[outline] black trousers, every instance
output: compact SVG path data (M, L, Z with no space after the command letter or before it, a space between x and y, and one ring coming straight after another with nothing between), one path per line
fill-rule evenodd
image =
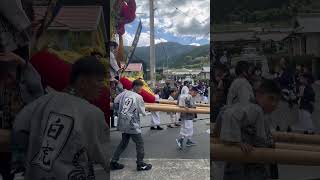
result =
M120 157L120 156L124 151L127 147L131 137L134 142L135 142L136 146L137 158L137 162L136 160L137 165L141 164L143 163L144 155L144 143L141 134L129 134L123 133L122 135L122 139L115 152L114 153L112 160L114 162L115 162L119 161Z
M11 164L11 153L7 152L0 152L0 175L1 175L3 180L13 180L15 175L10 173L11 169L10 166L11 168L10 162Z

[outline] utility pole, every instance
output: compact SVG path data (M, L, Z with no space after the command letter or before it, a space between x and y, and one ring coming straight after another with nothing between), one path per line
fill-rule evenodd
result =
M155 87L155 83L156 77L155 72L156 74L155 65L155 48L154 31L154 4L153 0L149 0L150 21L150 78L152 87Z

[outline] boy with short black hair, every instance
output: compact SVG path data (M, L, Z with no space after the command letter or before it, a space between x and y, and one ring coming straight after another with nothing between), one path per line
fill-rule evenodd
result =
M143 99L141 95L138 95L141 93L143 86L143 82L140 80L134 80L132 86L132 91L126 90L120 94L115 98L114 105L114 109L116 109L118 113L118 123L117 128L122 134L122 139L115 152L114 153L111 163L111 170L116 170L123 169L124 165L118 163L120 156L127 147L131 137L136 144L137 154L137 171L144 171L152 169L152 164L147 164L143 161L144 157L144 144L143 139L141 133L140 118L140 114L146 116L146 113Z
M186 144L186 146L193 146L197 144L191 140L191 139L193 135L193 119L195 118L195 114L193 113L181 113L180 117L181 119L181 125L180 134L180 138L176 139L177 144L180 149L183 149L183 145L184 139L187 139ZM198 89L196 87L192 87L188 94L181 94L179 98L179 101L178 106L184 108L188 109L189 108L196 108L195 101L195 97L196 97L198 93Z
M241 103L246 104L253 101L254 99L253 89L251 85L248 80L249 76L249 68L250 66L248 62L244 61L239 61L236 66L235 69L237 77L232 83L229 89L227 97L227 105L231 105L237 103Z
M270 121L268 114L272 113L277 107L280 97L281 90L275 82L271 80L264 80L256 91L256 103L243 104L239 103L229 106L224 107L218 118L214 134L220 138L221 142L232 145L239 145L243 151L249 153L254 150L254 147L272 147L273 143L269 125ZM260 180L270 178L270 166L264 164L254 163L256 164L248 163L231 163L227 162L225 165L224 176L224 180L231 180L235 179L244 180Z
M94 179L94 173L93 162L99 163L104 169L108 178L109 174L108 149L109 151L109 129L105 121L104 114L101 110L88 102L95 99L100 95L101 88L103 88L106 75L106 70L103 64L94 57L85 57L78 60L72 67L72 71L70 77L70 87L64 92L52 92L39 98L25 108L19 113L14 122L12 138L13 156L13 163L15 170L22 168L21 166L26 166L25 179L40 179L44 177L51 179L71 179L79 177L79 172L83 178Z

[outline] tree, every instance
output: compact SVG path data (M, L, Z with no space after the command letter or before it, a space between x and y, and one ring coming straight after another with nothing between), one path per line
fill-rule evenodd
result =
M192 57L190 56L185 56L184 59L185 62L188 62L192 61Z

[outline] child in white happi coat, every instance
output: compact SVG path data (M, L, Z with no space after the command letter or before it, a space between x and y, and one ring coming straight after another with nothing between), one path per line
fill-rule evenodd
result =
M179 123L178 125L177 117L177 113L169 112L171 113L168 113L170 117L171 122L172 123L168 125L168 128L172 128L179 127L180 125ZM170 94L168 100L170 101L174 101L177 94L177 91L175 89L171 89L173 90L170 90Z
M195 118L195 114L193 113L181 113L181 117L180 115L181 121L180 138L176 139L177 144L180 149L184 148L183 147L184 138L185 139L187 139L186 144L186 146L190 146L197 145L191 139L193 135L193 119ZM188 94L182 94L179 98L179 106L187 109L190 108L194 108L196 107L195 102L195 97L196 97L198 93L198 89L196 87L192 87L192 88Z
M160 127L160 112L158 111L154 111L156 112L151 112L151 118L152 116L151 123L151 128L149 129L154 130L162 130L164 129ZM155 93L155 101L159 101L160 99L160 95L159 97L160 90L158 89L156 89L154 93Z

